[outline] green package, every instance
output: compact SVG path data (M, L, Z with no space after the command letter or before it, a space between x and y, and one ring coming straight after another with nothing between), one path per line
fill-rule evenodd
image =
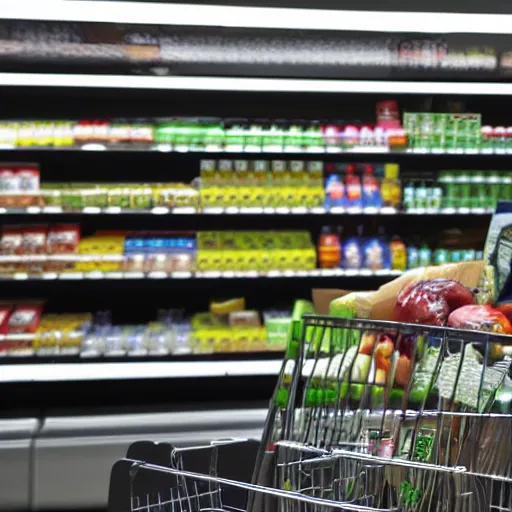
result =
M443 151L446 147L446 138L447 118L446 114L434 114L433 130L432 137L432 150Z
M212 125L205 126L203 136L204 134L204 146L223 146L225 142L225 134L224 130L220 124L210 124Z
M226 129L225 134L225 142L226 146L244 146L246 142L245 138L247 131L243 125L239 124L236 124Z
M442 201L443 208L456 208L458 205L458 186L455 181L455 174L451 171L442 171L439 176L439 182L443 185L444 189Z
M456 180L459 186L458 192L459 198L459 208L471 208L471 183L470 174L466 171L459 171L456 176Z
M257 124L251 124L245 136L245 142L246 146L253 146L261 149L263 142L263 130L261 125Z

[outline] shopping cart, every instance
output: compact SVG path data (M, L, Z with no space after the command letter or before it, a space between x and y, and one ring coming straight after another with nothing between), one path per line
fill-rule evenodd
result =
M502 348L512 338L491 333L409 324L312 316L305 316L299 324L291 327L293 334L271 403L251 483L222 478L213 463L206 472L193 473L174 456L165 458L165 464L154 464L141 455L138 460L128 458L116 464L112 473L111 496L125 496L124 508L110 507L111 512L131 510L192 512L242 510L253 512L288 512L330 509L368 511L381 510L407 512L512 512L512 415L495 412L496 404L507 396L503 390L512 361Z
M360 505L354 502L323 498L284 489L271 488L224 478L217 474L218 452L211 460L209 474L190 472L178 467L183 465L182 456L185 452L200 452L210 449L209 445L178 450L174 449L169 460L164 464L159 465L127 458L117 462L112 469L108 512L222 512L242 512L247 510L247 505L251 499L255 501L260 500L268 512L282 510L326 512L333 510L352 512L398 512L398 508L378 508ZM163 446L154 444L149 453L162 455L167 449L162 450ZM141 445L136 450L128 449L132 452L137 451L142 454ZM212 447L216 449L217 443L213 442ZM150 448L148 442L144 449ZM240 502L240 495L245 499Z

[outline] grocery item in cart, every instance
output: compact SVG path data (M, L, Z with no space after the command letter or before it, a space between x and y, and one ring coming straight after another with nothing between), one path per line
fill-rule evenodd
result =
M398 294L397 301L392 316L392 320L399 322L424 324L429 325L445 325L450 314L460 307L474 304L474 298L472 292L460 283L452 280L444 279L431 280L415 282L409 285Z
M448 325L452 327L460 329L481 330L494 333L507 334L512 334L512 326L509 320L504 314L488 305L467 305L457 309L451 313L448 319Z

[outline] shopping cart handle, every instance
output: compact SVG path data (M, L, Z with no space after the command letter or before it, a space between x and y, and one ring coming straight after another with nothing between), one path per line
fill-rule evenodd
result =
M211 446L222 445L232 444L239 443L243 443L249 441L249 439L247 438L242 438L228 437L226 438L220 438L212 440L210 443Z

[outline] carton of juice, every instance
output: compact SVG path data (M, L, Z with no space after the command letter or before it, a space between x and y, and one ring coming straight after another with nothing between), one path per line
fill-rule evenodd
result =
M236 160L234 163L234 168L231 181L229 194L230 198L229 203L234 206L245 207L250 206L251 194L250 185L248 180L249 170L249 162L246 160Z
M238 266L237 270L242 270L247 271L260 269L263 256L260 241L260 232L248 231L246 232L239 232L236 236L236 249L238 252Z
M303 206L307 197L308 179L308 173L306 169L306 163L303 161L289 161L290 173L290 181L287 192L287 206L294 207Z
M278 256L277 252L278 248L278 242L276 232L266 231L268 232L260 232L256 234L257 244L259 255L258 264L259 262L259 270L265 272L279 268L278 267Z
M306 180L306 185L304 188L304 194L299 206L314 207L322 206L325 201L325 192L323 184L323 162L313 161L307 163Z
M276 207L285 206L288 195L289 178L288 180L289 173L287 167L286 162L281 160L277 160L271 162L272 176L272 186L273 190L272 197L272 202L271 206Z
M274 261L278 270L289 270L294 269L294 248L294 240L292 232L275 232L276 242L275 257Z
M293 241L294 245L294 250L296 253L294 257L294 264L297 270L311 270L316 268L317 258L316 251L311 239L310 232L295 232Z
M272 205L272 196L273 192L271 174L269 171L269 166L267 161L261 160L257 160L250 163L250 168L249 175L252 189L253 205L254 206L264 207Z
M220 236L220 232L201 231L197 233L197 247L196 266L198 271L217 270L221 270L222 264L222 250Z

